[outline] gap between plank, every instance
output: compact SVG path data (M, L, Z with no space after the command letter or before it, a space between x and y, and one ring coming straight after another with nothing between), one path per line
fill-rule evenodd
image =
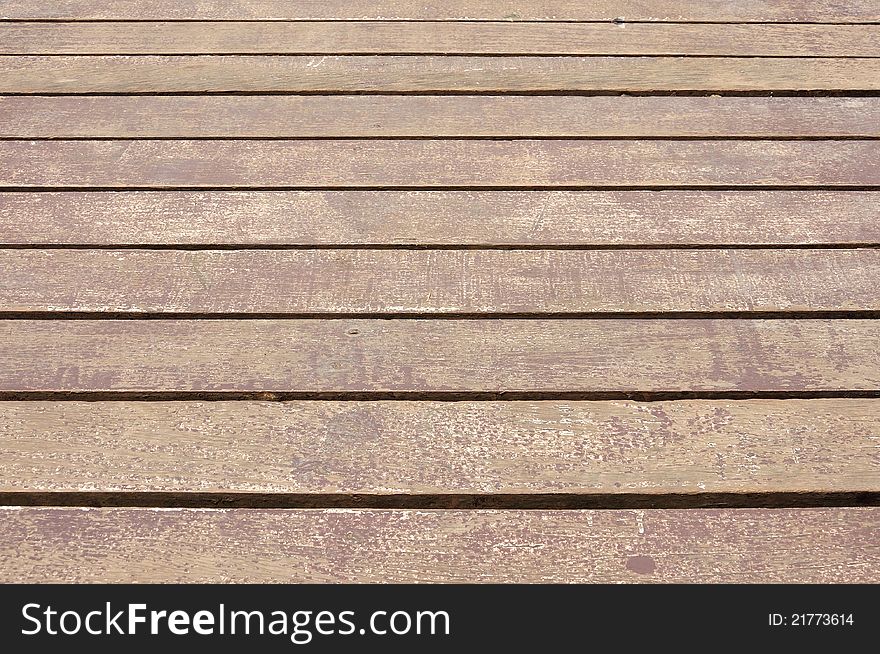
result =
M0 401L74 401L97 402L124 401L160 402L175 401L253 401L274 402L297 401L422 401L445 402L505 401L599 401L630 400L640 402L656 402L682 400L730 400L845 399L880 399L880 390L808 391L670 391L666 392L614 391L427 391L352 391L337 392L215 391L210 392L198 391L0 391Z
M787 191L880 191L880 184L844 184L774 185L750 184L721 184L605 185L586 184L582 185L526 185L438 185L434 186L412 185L376 185L352 186L348 185L268 186L251 185L207 186L182 186L162 185L140 186L77 186L73 185L39 186L0 185L0 192L94 192L149 191L335 191L550 191L554 190L565 191L736 191L744 190Z
M278 91L266 90L244 91L133 91L108 92L104 91L45 93L3 91L2 96L54 97L139 96L321 96L524 96L643 97L707 97L711 96L726 97L842 97L863 98L880 97L880 90L838 89L786 90L675 90L635 91L609 90L574 90L570 89L550 90L510 90L506 91L470 89L445 89L425 91L384 91L328 90Z
M880 135L799 135L783 136L753 135L682 135L670 136L645 134L640 136L628 135L525 135L519 134L501 135L362 135L352 136L340 135L324 136L231 136L227 135L205 136L50 136L0 136L0 141L11 142L58 141L87 141L104 142L127 141L329 141L518 141L524 140L537 141L759 141L873 141L880 140Z
M627 53L545 53L460 51L456 52L416 51L398 51L390 50L379 53L372 51L349 50L336 52L310 51L282 52L247 51L187 52L105 52L47 53L13 52L0 53L0 59L7 57L38 57L45 58L64 57L68 58L85 57L182 57L190 58L207 57L289 57L293 56L330 57L346 57L350 56L367 57L441 57L448 58L465 57L498 58L538 57L545 58L636 58L673 57L683 59L815 59L868 60L880 58L880 55L814 55L792 54L775 55L749 54L684 54L672 52L668 53L635 54Z
M422 312L379 311L331 312L171 312L103 311L0 311L0 320L44 320L48 321L67 320L199 320L351 320L356 319L379 320L416 320L420 321L521 319L528 320L539 318L559 320L608 320L621 318L647 320L689 319L693 320L716 319L743 320L798 320L821 319L853 320L880 319L880 310L742 311L598 311L563 312L555 311L505 312Z
M542 24L569 24L574 23L623 25L627 24L676 25L840 25L880 25L879 21L858 21L854 22L822 21L710 21L703 20L677 21L634 19L611 19L593 20L559 19L546 20L538 19L523 20L519 19L471 19L463 18L445 19L365 18L343 19L325 18L297 19L259 18L191 18L187 19L173 18L145 18L137 19L117 17L111 18L1 18L0 24L25 22L34 23L125 23L200 23L209 22L238 23L354 23L389 22L412 23L467 23L504 25L537 23Z
M605 251L698 250L803 250L880 249L880 243L873 242L819 243L771 243L767 244L745 243L718 244L712 243L700 243L694 244L682 243L660 244L655 243L607 244L583 244L573 243L541 244L509 244L377 243L347 243L337 244L323 243L309 244L245 243L237 244L223 243L176 244L132 243L118 244L0 243L0 250L102 250L107 251L124 250L165 251L298 251L321 250L462 251Z
M185 508L222 509L231 508L323 509L336 508L369 509L535 509L547 510L600 509L766 508L880 507L880 492L864 491L819 493L815 492L749 493L671 493L663 494L628 492L624 493L572 494L567 493L511 494L314 494L226 492L57 492L0 492L0 505L11 506Z

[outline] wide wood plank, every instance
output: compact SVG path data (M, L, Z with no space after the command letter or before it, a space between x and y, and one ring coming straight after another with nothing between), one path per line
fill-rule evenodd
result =
M501 92L662 92L685 91L715 92L804 91L880 91L880 58L753 58L637 57L357 56L232 56L228 55L182 56L11 56L0 57L0 93L49 94L191 92L374 93Z
M387 21L337 22L190 22L0 23L0 54L345 54L467 54L554 55L669 55L762 56L880 56L880 27L873 25L732 25L637 23L513 23L457 22L435 23Z
M844 3L827 0L727 0L593 0L586 2L579 0L445 0L441 3L428 3L418 0L310 0L306 2L291 2L287 0L154 0L148 3L137 0L57 0L35 3L28 0L0 0L0 19L133 20L327 20L359 20L382 19L415 20L492 20L607 21L622 19L633 21L786 22L880 22L880 9L873 0L848 0Z
M0 138L22 138L379 137L754 137L880 137L880 98L760 97L714 97L500 96L347 96L62 96L58 97L0 96Z
M3 507L0 511L0 528L6 536L0 549L0 581L7 582L470 582L789 582L875 582L880 561L880 508L787 509L546 511L276 510L99 509Z
M880 250L687 250L594 251L344 250L253 251L0 250L0 312L83 312L287 314L466 314L672 312L880 310Z
M0 492L15 504L15 494L84 492L362 494L425 494L568 493L587 494L880 492L880 460L876 455L880 415L880 399L821 399L773 401L573 402L420 402L398 401L362 402L0 402Z
M579 320L542 319L434 320L301 319L297 320L165 320L0 320L0 392L286 392L305 393L388 392L392 393L431 392L623 393L630 392L823 392L880 390L880 372L876 364L880 320L613 319Z
M372 245L405 244L489 246L550 246L880 244L880 195L869 191L737 191L222 191L0 192L0 244L133 245Z
M228 140L38 141L0 141L0 187L182 188L335 188L540 187L615 187L810 186L859 187L880 185L880 141L718 141L546 140L484 141L456 140L296 140L232 141Z

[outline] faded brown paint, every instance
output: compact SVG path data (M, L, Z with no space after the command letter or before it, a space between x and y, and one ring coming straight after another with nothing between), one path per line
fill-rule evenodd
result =
M419 0L310 0L306 3L287 0L157 0L147 3L136 0L59 0L37 3L27 0L1 0L0 18L28 19L43 18L78 20L104 19L129 20L233 20L240 19L277 20L366 20L374 19L529 21L535 20L610 21L617 19L654 21L763 22L880 22L880 9L873 0L848 0L844 3L831 0L732 0L627 0L509 0L500 3L494 0L447 0L429 3Z
M0 96L0 136L13 138L300 137L594 137L842 137L880 137L880 98L760 97L636 97L574 96L348 96L64 96L58 97Z
M603 319L381 320L352 319L248 320L169 320L0 320L0 391L145 391L438 392L652 392L685 391L704 392L875 391L880 389L880 371L876 365L880 321L865 319L835 320Z
M570 187L666 186L699 187L720 185L747 186L880 186L880 141L720 141L556 140L483 141L457 140L344 140L212 141L208 140L60 141L0 141L0 187L186 188L294 187L305 188L338 187Z
M770 58L618 57L378 56L236 56L232 55L180 56L9 56L0 57L0 93L56 93L251 92L491 92L552 92L597 91L620 92L683 91L880 91L880 58Z
M391 22L382 21L336 22L137 22L10 23L0 24L0 54L423 54L647 55L784 56L880 56L880 29L872 25L755 25L569 23Z
M552 511L272 510L1 508L0 527L5 536L0 549L0 582L383 582L556 582L773 582L806 583L876 582L880 556L880 508L801 509Z
M338 494L621 493L679 493L880 492L880 456L876 442L880 427L880 399L819 399L815 400L681 401L646 403L623 401L589 402L542 401L532 402L343 402L323 401L267 402L0 402L0 492L233 492Z
M290 314L349 314L353 313L448 314L782 311L880 310L880 296L876 288L880 275L880 250L710 250L572 251L343 250L258 251L0 250L0 312L96 312Z
M245 191L86 192L0 193L0 244L130 245L377 245L400 244L492 246L766 245L880 244L880 193L852 191L739 191Z

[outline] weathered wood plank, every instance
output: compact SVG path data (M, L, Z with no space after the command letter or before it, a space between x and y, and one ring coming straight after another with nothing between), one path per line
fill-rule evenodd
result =
M423 54L599 55L656 55L880 57L880 27L873 25L806 25L802 24L738 25L638 23L526 23L456 22L436 23L380 21L358 22L144 22L0 23L0 54L30 55L51 54L97 55L112 54Z
M822 392L880 390L880 371L876 365L880 320L607 319L381 320L351 319L319 320L169 320L0 320L0 392L130 391L265 392L329 393L344 392L678 392Z
M772 401L574 402L331 402L0 402L0 492L172 492L335 494L400 494L563 493L594 494L858 492L880 492L880 463L876 442L880 427L880 399L824 399Z
M62 96L58 97L0 96L0 138L93 138L320 137L668 137L880 137L880 98L758 97L713 97L501 96L348 96Z
M501 92L663 92L686 91L714 92L791 91L880 91L880 58L745 58L639 57L355 56L232 56L228 55L182 56L11 56L0 57L0 93L45 94L199 92L374 93Z
M455 140L254 140L0 141L0 187L183 188L368 188L397 187L420 188L465 187L608 187L815 186L880 186L880 141L733 141L541 140L490 141Z
M0 250L0 312L103 312L229 314L466 314L777 311L880 311L880 250L639 250L635 251L517 250L350 250L240 251L18 250Z
M499 3L493 0L445 0L441 3L426 3L420 0L310 0L304 3L285 0L157 0L147 3L136 0L58 0L36 3L26 0L0 0L0 19L133 20L358 20L385 19L411 20L598 21L622 19L633 21L774 22L880 22L880 9L873 0L848 0L844 3L827 0L816 0L806 3L801 0L650 0L593 0L587 3L577 0L511 0Z
M815 582L876 582L880 555L880 508L570 511L273 510L101 509L3 507L0 511L0 528L6 536L0 549L0 582L522 582Z
M226 191L0 192L0 244L129 245L373 245L404 244L498 246L767 245L880 244L880 194L868 191L738 191Z

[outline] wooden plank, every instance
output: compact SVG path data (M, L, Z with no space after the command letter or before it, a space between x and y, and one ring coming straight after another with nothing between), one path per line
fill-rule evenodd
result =
M435 23L380 21L358 22L136 22L10 23L0 24L0 54L28 55L35 54L133 54L485 54L540 55L654 55L880 57L880 27L873 25L733 25L638 23L526 23L457 22Z
M58 97L0 96L0 138L86 138L299 137L642 137L880 137L880 98L760 97L714 97L502 96L347 96L64 96Z
M543 493L612 494L880 492L880 460L876 455L880 418L880 400L872 399L633 402L413 402L405 401L349 402L315 401L285 402L0 402L0 493L103 492L354 494L452 494Z
M3 507L0 511L0 527L5 535L0 551L0 582L359 582L382 583L413 582L750 582L876 582L880 555L880 508L566 511L280 510L104 509Z
M848 0L844 3L827 0L812 0L808 3L798 0L650 0L593 0L587 3L577 0L509 0L500 3L493 0L445 0L441 3L428 3L418 0L310 0L306 2L291 2L287 0L154 0L149 3L133 0L58 0L36 3L26 0L0 0L0 19L131 20L354 20L388 19L407 20L608 21L622 18L629 21L771 22L880 22L880 10L874 0Z
M305 319L293 320L165 320L0 320L0 392L260 392L333 393L359 392L398 393L520 392L529 393L722 392L811 392L878 391L880 375L876 362L880 320L629 319L563 320L558 319L430 320Z
M0 193L0 244L109 245L372 245L405 244L489 246L775 245L880 244L880 195L869 191L737 191L224 191L12 192Z
M653 250L621 251L531 250L312 250L274 251L0 250L0 312L102 312L220 314L509 314L770 311L880 311L880 249L838 250Z
M353 56L232 56L227 55L185 56L11 56L0 57L0 93L40 94L218 92L344 93L541 92L647 92L880 91L880 58L747 58L641 57Z
M490 141L450 140L248 140L19 141L0 141L0 187L184 188L324 188L563 187L747 187L788 186L870 187L880 185L880 141L718 141L544 140Z

